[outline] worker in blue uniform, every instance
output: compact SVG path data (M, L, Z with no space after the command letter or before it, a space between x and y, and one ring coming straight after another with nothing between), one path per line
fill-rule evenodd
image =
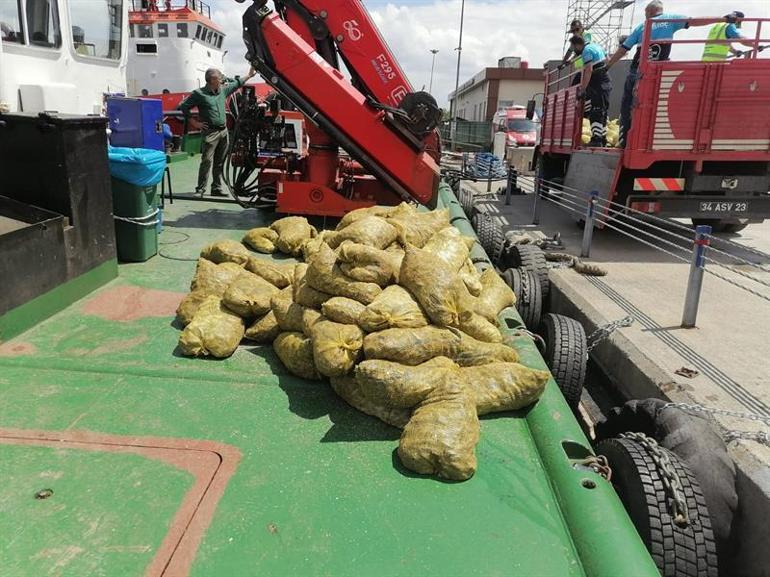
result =
M583 60L581 83L578 92L578 99L584 99L584 113L589 119L591 126L591 138L589 146L594 147L606 147L607 121L610 94L612 89L612 84L606 68L606 53L598 44L586 43L583 37L576 35L570 39L571 50Z
M654 0L645 7L645 16L647 20L678 20L674 22L666 22L654 23L651 28L648 61L664 61L669 59L672 45L668 43L656 43L655 40L671 40L676 32L691 27L709 25L714 19L695 19L676 14L664 13L663 2L659 0ZM634 98L634 91L639 75L640 50L643 38L646 22L638 25L626 39L607 63L608 69L627 54L634 46L638 47L625 83L623 98L621 104L621 125L620 138L621 146L625 147L627 134L630 131Z

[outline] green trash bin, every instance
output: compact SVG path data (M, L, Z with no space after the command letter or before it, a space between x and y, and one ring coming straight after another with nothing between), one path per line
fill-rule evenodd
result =
M157 185L144 187L131 184L122 180L112 177L113 211L115 222L117 252L119 260L123 262L143 262L158 254L158 245L159 195Z

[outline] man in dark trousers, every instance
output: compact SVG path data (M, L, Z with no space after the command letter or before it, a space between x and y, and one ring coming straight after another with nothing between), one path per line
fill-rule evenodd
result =
M582 36L575 35L570 40L571 48L575 54L582 58L583 63L581 83L578 92L578 99L585 99L584 112L591 124L591 138L589 146L594 147L606 147L607 121L610 94L613 87L606 68L606 55L603 49L597 44L591 43L587 44Z
M194 91L176 107L182 111L186 119L190 117L190 108L197 107L203 139L196 194L203 197L207 185L209 172L213 169L212 196L227 196L222 190L222 180L228 145L228 132L226 122L226 101L228 96L240 88L257 73L252 67L244 78L226 79L218 69L211 68L206 71L205 76L206 85Z

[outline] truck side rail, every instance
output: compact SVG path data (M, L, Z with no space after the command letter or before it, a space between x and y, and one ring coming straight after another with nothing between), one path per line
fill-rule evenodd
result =
M770 39L762 37L763 24L770 24L767 18L744 18L743 23L756 23L755 35L744 39L751 44L744 58L731 58L723 61L679 60L654 61L649 58L650 45L679 45L732 44L736 40L680 39L650 41L652 21L647 21L643 38L639 70L640 78L636 90L632 127L629 133L624 162L625 167L643 169L658 160L702 161L770 161L770 88L764 80L770 76L770 58L760 58L761 49ZM658 19L653 22L676 22L682 20ZM713 19L712 23L721 23L724 19Z
M747 43L745 57L713 62L689 59L656 61L650 58L650 45L703 45L707 43L734 44L736 39L721 40L697 39L650 40L652 26L657 23L682 21L675 19L656 19L646 21L642 44L632 123L623 157L623 167L643 170L659 160L690 161L755 161L770 162L770 88L764 80L770 76L770 59L761 57L762 49L770 43L770 38L762 37L770 22L769 18L743 18L742 22L756 25L756 32L740 41ZM582 119L581 103L576 98L576 87L569 85L579 71L564 74L562 67L547 72L546 80L541 152L568 154L583 146L580 139ZM700 26L724 22L724 18L698 19Z

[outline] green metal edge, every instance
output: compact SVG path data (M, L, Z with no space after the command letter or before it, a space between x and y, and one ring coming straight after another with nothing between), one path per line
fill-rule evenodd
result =
M640 576L658 577L659 572L610 483L594 472L575 468L575 462L593 454L590 443L574 418L552 377L541 400L527 414L526 420L544 467L548 474L563 517L569 529L585 573L594 577ZM475 231L448 184L442 181L439 191L439 207L449 208L451 223L465 235L476 238ZM545 362L531 339L524 337L513 341L525 364L534 368L548 370ZM502 312L501 319L504 333L512 338L517 327L523 326L523 322L516 309L510 308ZM474 259L483 258L492 264L478 243L471 252ZM590 481L591 489L584 486L583 481Z
M24 304L10 310L0 317L0 344L13 338L53 315L63 310L72 304L118 276L118 265L116 259L111 259L83 274L39 296Z

